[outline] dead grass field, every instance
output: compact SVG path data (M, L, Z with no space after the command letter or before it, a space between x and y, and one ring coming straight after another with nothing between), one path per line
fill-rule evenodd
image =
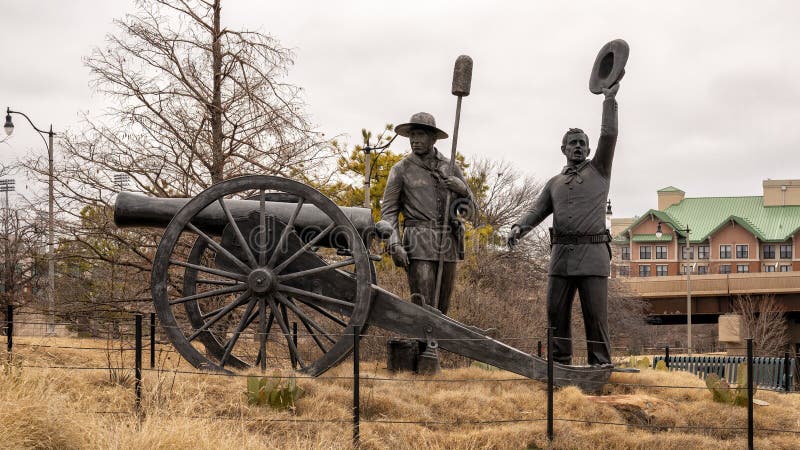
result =
M105 340L57 338L15 338L15 357L10 365L0 356L0 448L71 449L181 449L346 449L351 448L351 364L345 363L317 379L298 380L306 392L293 412L279 412L246 404L245 378L171 373L175 370L193 370L175 353L159 353L159 364L163 371L145 371L143 383L143 418L133 415L134 396L131 379L123 385L109 383L109 370L73 370L33 368L29 366L107 366L107 351L67 349L52 346L106 348ZM450 369L433 378L388 374L382 361L362 363L362 449L509 449L546 448L545 417L546 400L544 385L506 372L472 368ZM644 406L644 419L652 428L556 421L553 448L666 449L710 448L738 449L747 447L745 432L711 428L746 427L746 409L715 403L706 389L654 387L659 386L704 387L703 382L690 374L645 371L640 374L614 374L603 398L592 398L571 387L555 393L555 416L561 419L632 424L643 417L629 415L618 404L635 403ZM756 397L771 404L755 409L755 427L782 430L800 430L800 395L759 391ZM755 448L799 449L800 435L757 430ZM123 362L113 352L111 364L132 367L133 353L127 351ZM470 422L514 419L535 421L476 424ZM371 380L367 377L389 378L396 381ZM377 423L382 421L430 423Z

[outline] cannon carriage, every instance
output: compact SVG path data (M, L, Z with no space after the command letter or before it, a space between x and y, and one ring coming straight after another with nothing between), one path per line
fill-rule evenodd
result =
M353 348L354 326L374 326L401 335L426 341L431 345L534 379L546 380L547 362L489 337L480 330L454 320L429 307L413 304L379 287L368 248L374 232L371 212L364 208L342 208L310 186L280 177L256 175L231 179L212 186L191 199L161 199L120 192L116 202L114 216L118 227L164 227L164 233L154 258L150 283L155 309L167 335L176 350L196 368L218 371L271 366L290 359L304 372L317 377L344 359ZM556 385L575 385L587 392L597 392L610 377L611 367L554 365ZM295 334L290 328L290 316L302 331ZM270 335L279 335L281 339L268 341Z

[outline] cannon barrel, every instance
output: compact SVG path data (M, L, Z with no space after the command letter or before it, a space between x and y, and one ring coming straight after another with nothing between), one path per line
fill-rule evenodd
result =
M165 228L180 209L192 199L188 198L159 198L123 192L117 195L114 211L114 223L120 227L146 227ZM312 204L304 204L295 221L295 231L306 243L333 222L329 217ZM228 222L224 212L218 203L214 202L194 217L192 223L206 233L218 236L222 234ZM374 235L374 225L371 212L368 208L354 207L340 207L367 246ZM231 200L225 200L226 205L236 220L259 212L260 204L259 200ZM288 221L297 206L295 202L279 201L267 201L265 206L268 215L272 216L284 223ZM321 239L318 245L335 248L343 248L341 239L336 239L335 229L333 235L326 239Z

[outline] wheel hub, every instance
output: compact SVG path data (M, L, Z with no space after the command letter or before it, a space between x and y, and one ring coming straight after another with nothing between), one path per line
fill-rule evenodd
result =
M277 283L277 278L271 270L261 267L263 268L258 268L252 271L248 277L248 285L252 292L259 293L267 293L275 290Z

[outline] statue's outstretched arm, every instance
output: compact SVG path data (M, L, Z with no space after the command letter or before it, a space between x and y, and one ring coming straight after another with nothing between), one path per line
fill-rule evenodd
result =
M603 102L603 110L600 137L593 161L594 165L605 178L610 178L613 159L618 133L618 106L615 98L616 94L619 89L619 83L615 83L611 88L603 89L605 99Z

